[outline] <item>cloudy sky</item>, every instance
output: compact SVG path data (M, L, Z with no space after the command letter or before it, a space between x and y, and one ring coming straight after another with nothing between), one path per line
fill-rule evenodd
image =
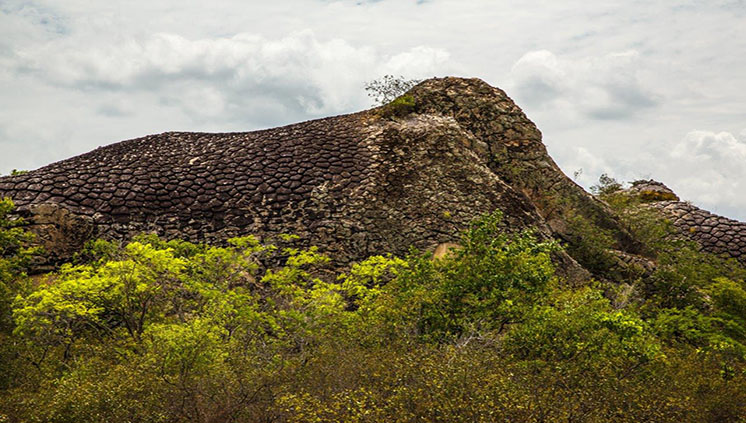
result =
M364 109L370 106L363 83L389 73L414 78L451 75L477 77L506 90L541 130L550 153L569 176L588 188L603 172L625 181L651 177L665 182L682 197L706 209L746 221L746 0L617 1L387 0L230 0L209 2L188 0L0 0L0 172L36 168L116 141L171 130L240 132Z

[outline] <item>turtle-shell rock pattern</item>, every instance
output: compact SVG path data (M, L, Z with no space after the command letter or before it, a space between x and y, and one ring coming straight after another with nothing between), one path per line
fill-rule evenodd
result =
M680 235L686 239L696 242L705 251L735 258L746 265L746 223L711 213L679 198L671 189L661 182L652 180L642 180L633 182L631 187L627 188L624 192L638 197L643 203L660 211L663 216L670 220Z
M706 251L713 253L726 255L739 260L742 263L746 264L746 223L714 214L708 211L699 208L687 202L675 201L663 201L653 204L670 219L675 227L687 238L696 242Z
M140 232L153 232L164 237L221 244L230 237L251 234L267 239L282 233L297 234L307 245L317 245L342 264L384 252L405 253L411 245L421 249L433 249L439 244L458 241L458 232L477 216L500 208L504 212L506 228L534 228L541 237L551 237L551 231L532 202L521 190L510 187L493 169L495 144L515 146L540 142L540 133L505 93L477 79L444 78L426 81L413 92L422 106L403 116L390 117L383 108L259 131L240 133L209 133L169 132L120 142L22 174L0 178L0 195L12 198L54 260L65 260L89 238L126 239ZM464 103L451 103L446 111L429 99L439 91ZM497 126L485 140L486 129L463 123L484 118L495 119Z

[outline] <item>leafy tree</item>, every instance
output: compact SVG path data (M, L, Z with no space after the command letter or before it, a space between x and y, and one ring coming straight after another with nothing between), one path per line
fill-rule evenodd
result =
M15 332L4 337L6 383L0 387L0 421L22 422L227 422L250 421L303 422L445 421L706 422L739 421L746 417L746 359L743 352L746 293L737 265L688 251L682 254L663 242L652 253L667 271L657 276L658 291L642 289L652 278L639 279L640 299L614 306L597 283L573 289L558 284L549 255L559 247L526 233L508 235L499 230L500 214L496 213L475 221L452 254L437 260L413 250L407 257L375 256L353 266L333 284L316 276L329 259L317 250L262 245L254 237L236 238L223 248L142 235L125 246L97 240L76 261L21 294L14 303ZM669 303L664 292L687 292ZM263 263L283 259L283 263L268 269Z
M29 265L34 255L39 253L40 249L28 246L33 239L32 234L24 229L22 219L11 217L15 206L9 198L0 200L0 389L14 385L23 379L24 366L16 360L19 353L20 346L16 343L11 334L14 328L14 323L12 319L12 302L16 296L28 293L31 289L31 283L26 273Z
M513 237L499 231L500 213L494 213L476 221L461 239L461 248L443 259L434 261L428 256L413 254L408 258L406 264L394 259L373 258L354 269L353 275L345 280L345 287L356 299L356 304L360 313L366 313L367 320L393 322L398 331L405 328L427 339L446 341L460 339L464 342L485 337L494 332L501 333L508 325L522 320L535 302L546 296L554 282L554 272L549 253L559 248L552 242L540 242L528 232ZM380 274L391 268L397 277L383 285L379 285Z
M617 192L604 195L605 200L618 214L629 230L647 246L646 254L657 261L653 272L636 282L640 310L643 316L651 322L662 340L677 344L680 349L683 343L699 348L745 358L744 318L746 311L742 306L746 284L746 269L737 261L701 251L699 246L678 236L671 222L637 198Z
M34 236L23 228L23 220L19 218L12 218L11 214L14 209L14 204L9 198L0 200L0 331L6 332L11 329L10 316L10 305L15 295L22 293L28 288L26 271L32 257L39 252L38 248L28 247Z
M616 192L620 191L623 187L621 183L614 178L605 173L603 173L599 178L598 184L591 186L591 192L595 195L607 195Z
M46 380L58 378L61 384L49 386L56 392L69 388L64 399L54 394L38 398L50 421L66 415L62 421L90 421L92 414L107 407L97 399L116 400L105 390L111 388L111 380L93 380L88 363L99 366L112 377L129 380L140 375L154 382L140 386L147 395L160 399L160 406L184 421L212 421L225 413L231 416L240 414L265 391L284 370L295 365L327 330L335 330L329 322L345 307L336 285L327 284L312 276L309 269L329 261L315 249L285 249L286 265L276 269L267 269L261 277L258 256L271 252L275 247L260 245L254 237L232 239L230 247L205 247L178 241L165 242L152 237L142 237L120 249L109 243L97 242L88 250L93 262L63 268L55 282L17 299L14 310L17 337L42 350L48 364L60 363L68 371L47 373ZM120 403L122 413L137 413L139 408ZM82 384L79 391L66 384L70 379ZM90 408L76 407L83 402Z
M189 289L182 284L185 265L184 260L176 257L168 250L158 250L151 245L134 242L126 246L120 257L97 267L91 265L63 266L58 282L18 299L15 306L14 315L17 325L16 332L34 339L41 344L64 345L69 349L76 340L85 336L127 338L133 342L138 343L147 324L164 319L171 313L183 313L181 298L189 295Z

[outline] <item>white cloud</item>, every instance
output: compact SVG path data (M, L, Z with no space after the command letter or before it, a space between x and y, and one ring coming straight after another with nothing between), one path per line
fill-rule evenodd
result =
M716 132L697 130L687 133L685 137L671 148L666 171L667 176L674 180L681 196L709 207L720 204L725 206L742 210L746 209L746 164L746 142L727 132Z
M603 158L595 155L587 149L582 147L575 147L570 150L563 152L561 158L566 172L576 183L587 188L597 183L599 175L604 174L615 175L615 169Z
M696 130L687 133L683 140L675 146L671 152L673 158L684 160L696 163L714 162L719 163L721 168L727 172L732 172L743 170L746 174L746 143L737 139L734 135L728 132L715 132Z
M164 33L154 34L143 39L130 38L114 51L109 45L88 49L80 49L75 39L64 39L35 48L19 51L18 71L35 73L50 84L90 90L158 91L165 102L182 105L185 111L198 118L215 118L234 108L239 113L258 115L268 108L275 112L285 110L285 115L321 115L359 107L363 94L360 88L365 80L387 73L427 76L440 72L448 62L449 54L444 50L421 46L390 56L384 55L367 46L356 47L341 39L319 41L311 31L301 31L273 41L256 34L241 33L230 37L190 40L176 34Z
M640 111L655 105L657 96L652 88L642 81L640 76L641 60L639 53L634 50L608 54L598 57L587 57L576 59L558 56L547 50L527 52L511 68L509 84L513 89L517 100L548 109L560 109L565 113L593 119L626 119Z

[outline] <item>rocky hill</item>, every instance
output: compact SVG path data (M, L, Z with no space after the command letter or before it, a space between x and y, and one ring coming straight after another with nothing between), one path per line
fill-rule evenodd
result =
M236 133L198 133L170 132L116 143L27 173L0 178L0 196L11 197L46 249L52 262L65 261L90 238L125 239L139 232L153 232L164 237L219 243L233 236L253 234L266 239L285 233L297 234L305 245L317 245L332 256L340 267L373 254L388 252L403 254L412 246L429 251L458 241L458 232L477 216L500 208L507 230L534 229L540 237L572 242L573 234L567 219L580 216L591 224L614 234L614 249L624 258L638 254L642 249L607 206L565 176L547 153L538 129L504 92L477 79L446 78L426 80L409 91L406 100L366 111L254 132ZM744 248L742 239L730 233L744 228L728 222L728 228L710 225L697 240L738 256ZM564 252L556 258L564 274L582 280L588 273ZM700 234L681 222L709 225L711 217L685 211L678 224L687 232ZM661 203L661 208L668 211L673 203Z

